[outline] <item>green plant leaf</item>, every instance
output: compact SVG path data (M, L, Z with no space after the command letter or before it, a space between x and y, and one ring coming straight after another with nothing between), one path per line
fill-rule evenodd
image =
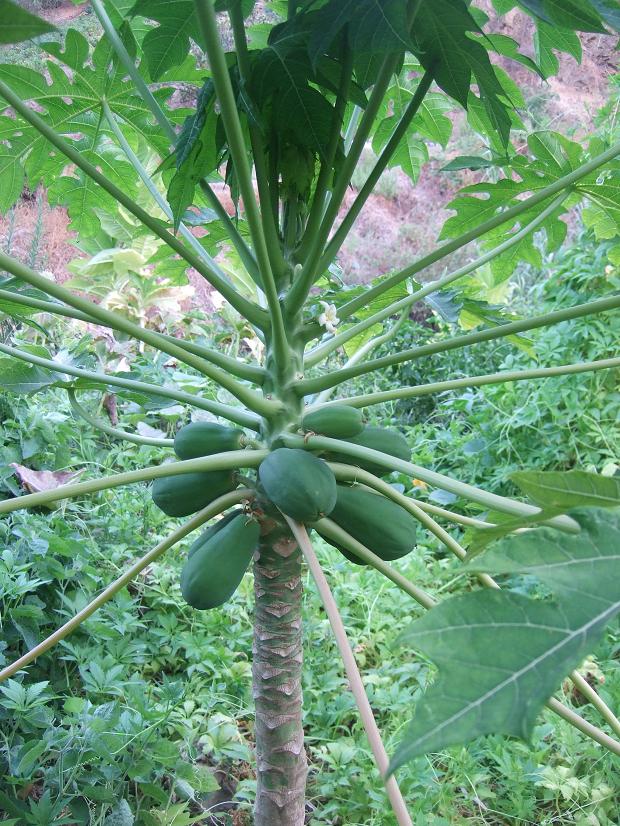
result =
M10 0L0 0L0 44L18 43L22 41L55 31L55 27Z
M400 641L425 654L439 667L438 677L419 703L412 722L390 765L391 771L416 756L491 733L502 733L528 740L541 708L564 676L577 666L596 644L608 622L620 611L620 512L585 509L571 514L581 525L581 533L572 537L546 527L505 539L476 560L470 569L494 574L525 573L535 577L554 594L554 600L531 599L515 593L486 589L445 600L401 634Z
M605 507L620 507L620 478L604 476L580 470L569 471L521 471L511 474L510 478L533 502L541 507L567 509L580 506Z
M156 21L159 25L148 32L142 41L142 45L152 79L158 81L166 71L183 63L190 49L190 37L202 45L199 27L192 0L177 0L173 3L168 0L138 0L131 11L132 15L145 17Z

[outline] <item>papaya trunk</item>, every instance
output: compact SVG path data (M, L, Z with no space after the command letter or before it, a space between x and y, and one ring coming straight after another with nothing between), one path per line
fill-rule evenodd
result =
M255 602L253 673L253 693L255 705L255 721L257 777L257 795L255 809L255 826L303 826L305 814L305 794L307 767L302 724L302 703L301 676L303 660L301 606L302 589L301 576L301 552L294 539L282 528L277 527L261 540L254 568Z

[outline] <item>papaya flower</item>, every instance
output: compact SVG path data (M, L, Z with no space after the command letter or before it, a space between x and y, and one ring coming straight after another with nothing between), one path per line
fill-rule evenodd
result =
M423 480L413 478L412 482L413 486L421 489L425 490L429 487L428 486Z
M337 310L336 306L325 301L321 300L319 303L323 306L323 312L318 317L318 323L322 326L330 333L335 334L337 324L339 323L339 319L337 315Z

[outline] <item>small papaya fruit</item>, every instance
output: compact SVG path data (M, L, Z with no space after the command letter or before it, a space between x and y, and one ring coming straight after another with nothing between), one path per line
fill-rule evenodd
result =
M190 606L200 610L210 609L224 604L236 591L252 559L253 554L259 542L260 530L258 523L243 513L237 513L231 520L201 545L186 560L182 570L180 584L183 597Z
M260 482L267 496L283 513L300 522L312 522L330 514L336 502L336 481L333 473L325 462L307 451L300 449L278 448L269 454L259 467L258 474Z
M212 525L202 532L192 544L188 550L188 557L192 556L200 547L223 529L230 521L244 512L239 508L235 508L219 519Z
M152 497L155 504L169 516L180 517L195 513L218 497L234 489L237 485L235 474L229 470L221 471L198 472L159 478L155 479L152 488Z
M353 444L379 451L406 461L411 461L411 450L404 436L397 430L373 426L368 426L363 428L362 433L344 440ZM336 453L329 455L329 460L353 464L377 476L387 476L391 471L385 467L372 462Z
M412 551L416 544L417 522L414 517L393 501L381 495L358 486L339 485L337 487L337 499L336 504L329 518L358 541L382 559L388 561L399 559ZM359 564L364 564L359 558L344 548L336 546L349 560Z
M333 438L348 438L356 436L362 432L364 427L361 411L348 405L334 405L318 409L305 415L302 420L302 429L307 432L312 432Z
M174 450L179 459L186 460L223 452L240 449L245 439L244 433L240 430L215 423L198 421L188 424L181 428L177 433L174 440Z

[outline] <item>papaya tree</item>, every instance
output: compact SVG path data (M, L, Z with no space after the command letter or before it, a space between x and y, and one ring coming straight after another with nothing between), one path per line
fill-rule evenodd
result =
M152 244L153 275L193 271L206 280L257 342L254 360L141 324L43 275L1 251L0 310L16 319L18 341L0 343L2 380L8 393L54 386L68 392L75 412L117 439L161 445L162 463L1 501L2 514L128 485L152 483L153 500L169 517L187 518L72 620L0 673L2 680L16 674L75 628L154 560L198 529L181 577L182 596L197 610L215 609L229 599L253 561L255 595L253 673L257 790L254 822L259 826L303 824L307 767L302 724L302 570L307 565L325 605L398 824L411 822L394 773L407 759L492 732L527 738L544 704L585 734L620 756L620 721L576 670L620 607L618 561L620 482L583 471L517 473L518 499L501 496L415 463L415 453L397 429L369 426L364 414L385 403L453 390L619 368L620 353L592 362L547 365L475 376L446 374L443 381L359 394L360 378L435 355L502 340L524 347L530 331L589 316L605 319L620 307L620 293L527 318L472 298L463 287L467 276L485 267L495 285L507 283L520 261L537 267L566 240L566 214L577 207L598 239L620 235L620 144L599 136L577 143L549 130L527 134L522 91L508 72L511 65L545 79L558 70L558 51L580 57L580 31L612 36L620 27L620 5L613 0L492 0L496 18L517 8L531 19L534 49L494 30L487 12L465 0L273 0L268 23L250 24L254 0L90 0L104 33L94 45L73 28L60 41L49 24L7 0L0 3L2 42L36 41L41 66L0 65L0 206L8 210L27 187L45 186L51 203L65 205L80 249L89 256L123 244L119 227ZM310 539L313 530L355 563L371 565L427 611L401 634L401 643L423 653L438 669L394 755L387 757L329 586ZM458 193L434 251L363 286L344 286L338 266L339 252L384 171L397 166L415 182L436 146L447 147L457 109L482 140L482 155L455 159L450 168L481 170L480 180ZM56 354L20 336L20 323L53 316L104 327L196 375L197 391L140 380L130 373L91 370L89 359ZM179 429L173 443L93 420L79 400L80 392L96 389L130 399L166 399L212 416ZM421 532L429 532L465 565L481 587L438 602L389 564L414 550ZM406 350L389 346L417 303L426 300L467 313L469 332L430 339ZM475 516L429 504L389 483L393 471L473 503ZM552 696L569 673L578 691L602 716L600 729ZM536 600L500 587L494 576L517 573L534 575L552 597ZM367 145L374 149L375 162L352 200L346 197ZM450 270L450 255L463 260L475 248L467 263ZM234 45L224 51L222 25Z

